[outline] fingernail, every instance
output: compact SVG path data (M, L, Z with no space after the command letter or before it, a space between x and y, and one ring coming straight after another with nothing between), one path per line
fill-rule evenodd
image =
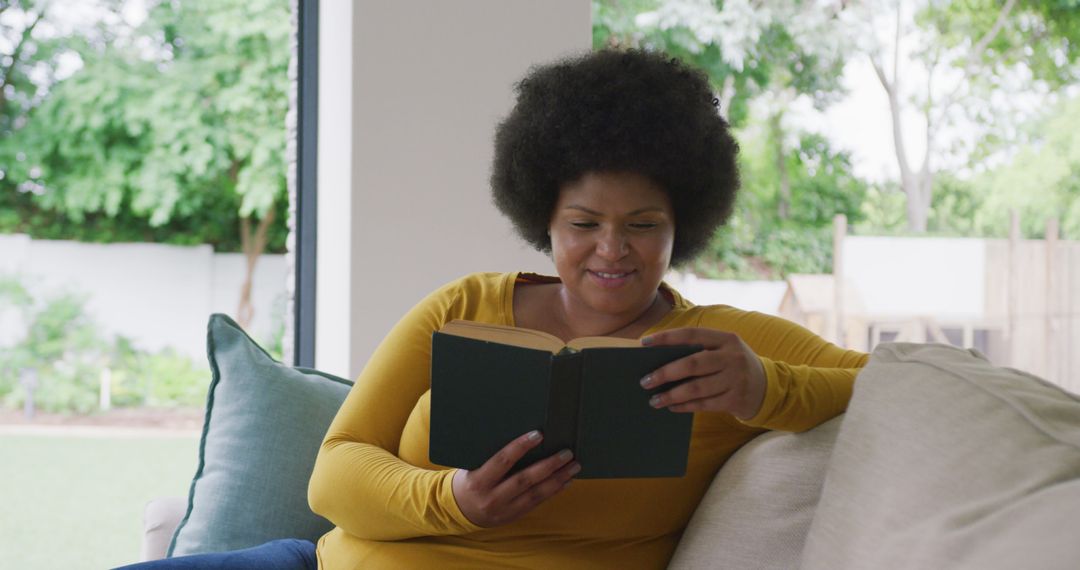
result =
M582 468L580 464L575 464L570 468L569 472L571 475L575 475L580 472Z
M658 407L661 401L661 397L660 395L656 395L651 398L650 397L649 404L653 407Z
M641 379L640 383L642 387L649 387L652 381L652 375L650 374L651 375L647 375Z
M530 441L535 441L540 439L541 435L539 431L537 430L533 430L527 434L527 439Z
M570 460L573 456L573 453L569 450L563 450L559 452L558 456L561 460L566 461Z
M654 340L652 336L646 336L648 337L643 337L641 340L641 344L647 346L652 344Z

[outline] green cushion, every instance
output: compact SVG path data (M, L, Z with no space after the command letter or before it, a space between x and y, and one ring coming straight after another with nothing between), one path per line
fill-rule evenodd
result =
M189 491L187 511L170 544L168 557L248 548L278 538L316 539L333 528L331 523L311 512L307 503L307 487L319 446L332 420L353 383L312 369L294 368L275 361L230 318L217 313L209 318L207 346L213 376L209 389L197 469Z

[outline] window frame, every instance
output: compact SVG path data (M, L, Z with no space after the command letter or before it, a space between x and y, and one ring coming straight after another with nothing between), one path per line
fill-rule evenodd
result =
M297 186L295 212L295 277L294 290L293 365L313 368L315 361L317 208L317 131L318 105L318 0L298 0L297 53L298 57L297 102L297 149L296 176Z

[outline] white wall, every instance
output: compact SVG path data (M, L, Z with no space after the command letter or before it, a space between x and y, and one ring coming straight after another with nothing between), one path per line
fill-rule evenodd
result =
M591 48L591 9L589 0L526 1L522 0L370 0L358 3L325 1L320 4L320 44L316 367L329 372L354 378L382 337L415 302L440 285L468 272L526 270L552 273L551 261L521 244L490 202L488 182L494 127L513 104L512 86L532 65Z
M17 276L24 285L32 288L36 298L44 299L66 291L85 296L87 312L100 325L103 337L119 334L131 338L138 348L155 351L170 346L198 362L206 361L206 324L210 313L219 312L235 315L245 268L242 254L215 254L210 246L175 246L145 243L119 244L93 244L56 240L35 240L19 234L0 236L0 274ZM249 333L260 343L267 342L280 318L275 305L284 295L286 274L283 256L266 254L260 257L256 269L252 294L255 312ZM6 318L0 320L0 346L16 342L25 335L25 324Z
M719 280L700 278L692 274L683 274L671 271L664 279L684 297L696 305L706 305L723 304L749 311L756 311L772 315L779 316L779 308L787 288L787 281L779 280L769 281L761 280L751 281Z
M844 278L856 287L868 314L905 316L914 315L934 316L941 319L978 319L985 313L985 284L986 274L985 241L977 238L932 238L849 236L843 240Z

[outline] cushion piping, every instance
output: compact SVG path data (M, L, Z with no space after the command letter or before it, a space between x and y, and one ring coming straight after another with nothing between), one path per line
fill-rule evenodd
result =
M213 410L214 396L221 376L218 364L214 342L213 327L217 321L222 320L235 327L247 336L245 332L231 318L222 314L216 313L211 315L207 327L207 351L210 356L209 361L212 373L212 379L208 389L206 409L199 446L198 459L198 465L189 487L187 504L184 516L174 532L166 552L166 558L172 558L178 537L186 525L193 509L193 502L196 484L201 477L205 464L205 450L210 421ZM263 350L260 346L258 350Z

